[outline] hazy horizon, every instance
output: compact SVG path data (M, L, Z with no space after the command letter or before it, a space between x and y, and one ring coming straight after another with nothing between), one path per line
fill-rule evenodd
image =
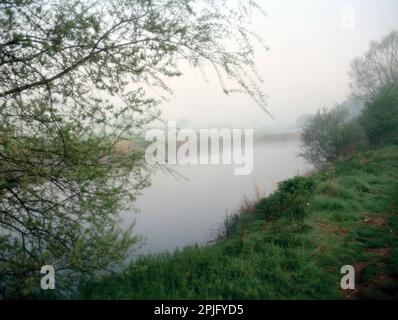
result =
M274 128L291 127L301 115L314 113L318 109L325 106L332 106L345 100L349 94L349 82L348 73L350 62L357 56L361 55L367 50L370 41L377 41L394 29L398 29L398 2L393 0L374 1L370 0L305 0L300 2L291 0L259 0L268 17L257 13L253 18L252 26L263 39L264 43L271 50L267 51L260 45L256 45L256 66L259 74L264 80L262 88L268 97L268 105L274 119L265 114L249 97L240 95L225 96L212 69L206 73L207 81L201 72L187 67L182 69L183 75L179 78L170 80L169 84L174 90L174 97L161 105L162 115L166 120L184 120L196 127L220 126L220 124L247 127L263 127Z

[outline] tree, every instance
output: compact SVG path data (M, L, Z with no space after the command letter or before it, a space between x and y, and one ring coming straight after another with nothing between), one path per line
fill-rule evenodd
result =
M337 106L330 109L325 108L320 110L305 123L302 134L302 152L300 155L317 168L321 168L340 158L348 156L356 152L356 150L362 148L366 143L365 136L363 130L358 123L357 119L351 119L349 111L341 106Z
M139 150L121 151L120 142L140 135L147 125L159 116L158 105L162 98L148 94L148 88L160 88L166 94L171 92L166 79L182 75L177 64L183 59L193 67L204 68L209 65L215 70L225 93L239 91L250 95L259 106L266 110L266 103L253 64L253 49L250 43L254 36L247 27L252 11L260 8L252 1L238 1L237 6L230 6L227 2L215 0L96 0L79 1L53 0L45 2L37 0L7 0L0 3L0 249L0 297L30 296L39 292L39 272L42 265L53 265L57 273L57 287L66 290L72 276L78 277L92 275L103 272L124 260L128 249L135 240L130 229L120 229L118 213L124 208L129 207L142 188L147 187L150 170L145 163Z
M360 122L366 132L369 142L374 145L382 145L385 143L390 143L398 140L398 85L390 87L391 86L383 87L374 98L366 103L365 107L360 117Z
M398 84L398 31L394 30L379 42L371 42L368 50L362 57L358 57L352 61L349 73L351 80L351 88L354 95L363 97L367 99L374 97L379 91L380 89L384 87Z

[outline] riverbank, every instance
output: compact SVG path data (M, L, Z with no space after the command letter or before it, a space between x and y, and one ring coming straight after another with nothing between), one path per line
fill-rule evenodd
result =
M239 215L228 219L225 230L216 243L209 246L190 246L176 252L145 256L132 264L122 273L84 283L76 298L99 299L313 299L398 298L398 146L392 146L359 154L350 159L337 162L326 169L307 177L297 177L283 182L273 194L244 209ZM353 265L356 271L356 290L344 291L340 289L340 268L345 265Z

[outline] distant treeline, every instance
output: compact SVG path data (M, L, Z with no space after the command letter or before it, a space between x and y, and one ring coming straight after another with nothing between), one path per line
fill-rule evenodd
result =
M340 158L344 158L366 148L394 143L398 143L398 31L393 31L380 42L372 42L368 51L363 57L356 58L352 63L350 72L352 93L352 97L342 104L329 109L325 108L321 109L314 115L308 118L304 124L302 139L302 155L307 161L320 168ZM358 105L358 100L363 102L363 108L352 107Z

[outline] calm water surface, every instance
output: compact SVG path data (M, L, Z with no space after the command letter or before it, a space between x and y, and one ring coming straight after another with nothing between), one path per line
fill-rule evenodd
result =
M127 212L122 215L126 224L136 221L134 233L145 237L145 242L139 250L139 253L155 253L167 250L172 251L178 247L196 243L205 243L211 240L225 218L226 214L231 214L238 207L243 195L254 197L256 184L266 195L275 189L277 182L305 172L311 168L298 155L300 141L291 140L289 141L256 143L254 149L254 165L253 172L247 176L234 176L234 165L176 165L170 167L185 178L177 179L168 173L158 172L152 177L152 185L144 191L142 196L138 199L135 205L139 209L139 213Z

